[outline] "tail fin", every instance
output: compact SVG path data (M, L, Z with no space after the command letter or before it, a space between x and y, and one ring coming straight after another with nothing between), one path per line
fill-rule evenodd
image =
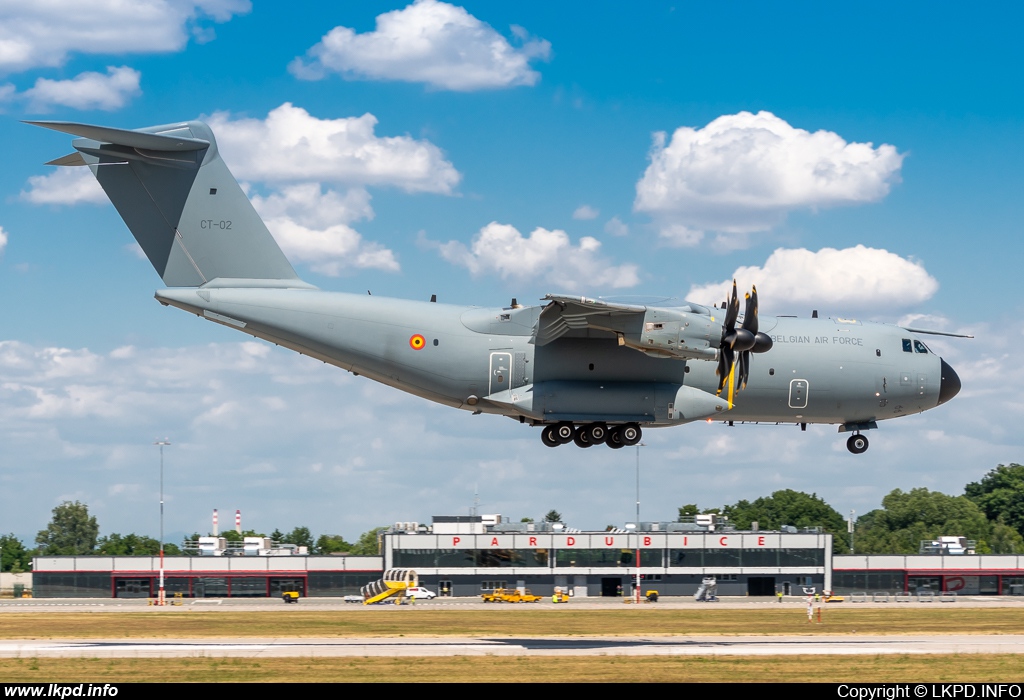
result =
M220 156L212 131L204 122L191 122L129 130L64 122L32 122L28 123L82 137L72 142L77 152L50 162L54 165L88 165L166 285L173 287L198 287L218 279L218 286L307 286L299 278Z

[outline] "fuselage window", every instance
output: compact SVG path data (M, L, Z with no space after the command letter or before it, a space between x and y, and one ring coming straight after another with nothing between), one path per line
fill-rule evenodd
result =
M915 352L925 354L929 352L927 348L920 340L915 340L914 343Z
M910 339L902 339L902 347L904 352L911 353L912 351L912 344Z

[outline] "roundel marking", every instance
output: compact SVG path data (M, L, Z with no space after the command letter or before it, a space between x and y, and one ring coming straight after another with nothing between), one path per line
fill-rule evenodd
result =
M425 339L423 335L419 334L415 334L410 338L409 343L410 347L414 350L421 350L425 345Z

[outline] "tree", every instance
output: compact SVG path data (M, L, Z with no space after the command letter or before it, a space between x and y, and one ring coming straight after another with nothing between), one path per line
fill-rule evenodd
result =
M1007 466L1000 464L979 481L966 484L965 495L972 501L977 504L992 522L1001 522L1013 528L1024 537L1024 465L1013 463Z
M96 518L89 516L87 505L77 502L65 501L53 509L51 521L45 530L40 530L35 539L42 555L75 555L92 553L96 546L99 528Z
M158 555L160 551L160 544L157 539L132 533L122 536L116 532L98 539L96 553L105 555L120 556L145 555Z
M519 521L522 523L533 523L534 519L531 517L524 517Z
M557 511L552 508L544 517L544 522L555 523L562 522L562 515Z
M314 547L314 542L312 534L308 527L301 526L295 528L285 536L285 542L291 544L298 546L304 546L308 548L307 551L312 551Z
M31 557L28 551L20 540L13 533L6 535L0 536L0 549L0 571L18 573L28 570Z
M820 527L823 531L833 535L833 553L849 552L849 545L846 521L841 514L816 495L786 489L774 492L770 497L761 497L752 502L742 500L733 505L723 506L722 512L738 529L745 530L751 527L752 522L758 522L761 529L778 530L783 524L800 528L809 527Z
M324 534L319 537L316 542L316 553L320 554L349 553L353 550L353 545L345 541L343 537L339 535L330 535Z
M882 507L866 514L857 521L855 545L857 554L917 554L922 540L933 540L941 536L961 536L977 541L977 551L984 554L991 551L989 543L992 527L982 510L966 496L952 496L925 488L915 488L908 492L896 489L883 498ZM1005 540L1005 532L1000 538Z
M678 508L678 521L682 523L684 518L692 517L700 513L697 504L687 504Z
M350 553L354 555L372 556L376 556L380 554L380 543L379 534L387 530L387 527L377 527L363 533L360 537L356 544L352 546Z

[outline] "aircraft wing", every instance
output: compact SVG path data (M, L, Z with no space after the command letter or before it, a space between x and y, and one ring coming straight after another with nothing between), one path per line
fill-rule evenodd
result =
M580 296L547 295L543 298L549 302L538 317L531 342L538 346L544 346L555 341L571 331L586 330L603 331L614 336L620 346L626 346L654 357L682 359L714 359L717 355L716 348L721 340L722 326L705 308L692 305L677 307L659 307L612 302Z
M542 311L535 326L532 342L539 346L544 346L575 329L592 329L613 332L624 332L627 326L642 326L644 316L647 311L647 306L615 303L580 296L548 295L543 298L550 302Z

